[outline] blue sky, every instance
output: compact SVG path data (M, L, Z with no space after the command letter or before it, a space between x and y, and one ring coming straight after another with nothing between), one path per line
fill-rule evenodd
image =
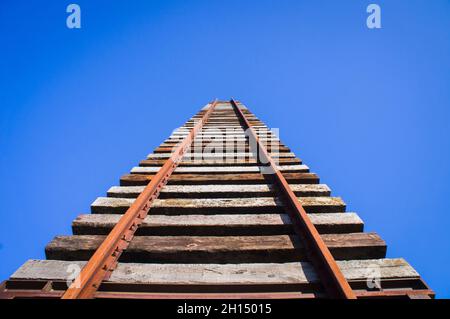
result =
M440 297L450 297L449 249L450 205L450 2L445 0L421 1L234 1L76 1L82 8L82 30L70 30L65 27L67 1L41 0L2 0L0 6L0 278L5 279L28 258L44 258L44 246L57 234L71 234L70 223L78 214L89 212L89 204L113 185L117 185L119 178L188 118L214 97L240 99L268 125L280 129L280 136L332 189L334 195L343 197L350 211L356 211L365 221L367 231L376 231L388 242L388 257L403 257L415 267ZM367 4L378 3L382 10L382 30L369 30L365 25Z

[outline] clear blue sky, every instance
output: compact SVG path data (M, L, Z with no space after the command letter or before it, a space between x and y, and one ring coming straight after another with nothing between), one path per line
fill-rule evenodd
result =
M118 181L121 174L125 173L163 140L172 131L214 97L240 99L271 127L280 128L281 137L333 190L333 194L344 197L350 211L356 211L366 221L366 231L376 231L388 242L388 257L405 257L441 297L450 297L450 234L450 7L448 0L368 1L212 1L74 1L82 7L82 30L70 30L65 27L67 1L41 0L1 0L0 9L0 278L5 279L28 258L44 258L44 247L56 234L71 234L70 223L78 214L89 212L90 203ZM369 30L366 26L366 7L373 1L382 7L382 30Z

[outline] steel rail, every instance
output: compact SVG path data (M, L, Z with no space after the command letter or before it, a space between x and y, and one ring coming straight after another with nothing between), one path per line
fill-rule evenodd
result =
M290 186L267 151L265 145L260 141L256 132L242 110L238 106L236 101L233 98L230 102L248 130L249 138L253 138L256 143L249 143L256 146L257 161L263 160L263 163L268 165L271 170L271 175L283 197L291 214L298 222L299 229L298 234L303 240L309 258L320 278L329 297L343 299L356 299L356 296L340 269L335 260L302 206L295 195Z
M143 221L151 208L152 203L158 196L162 188L167 182L169 178L181 160L186 151L190 146L196 135L206 122L219 101L215 100L192 129L190 132L176 149L171 156L159 170L135 201L129 208L114 227L83 268L77 277L63 295L61 299L90 299L95 297L95 293L99 288L103 280L108 278L117 265L118 260L121 254L128 246L133 237L135 232Z

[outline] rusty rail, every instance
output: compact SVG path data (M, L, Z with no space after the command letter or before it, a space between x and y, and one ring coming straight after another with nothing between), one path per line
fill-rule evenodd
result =
M103 280L108 278L117 265L118 260L121 254L128 246L134 236L135 231L143 221L151 208L152 203L158 196L162 188L166 183L194 139L198 132L206 122L219 101L215 100L204 114L200 121L192 128L190 132L176 149L171 156L159 170L135 201L122 217L83 268L78 276L64 294L61 299L89 299L94 297Z
M287 205L288 210L298 223L299 229L298 234L303 240L308 256L320 278L328 295L333 298L352 299L356 299L356 296L342 273L335 260L302 206L295 195L288 183L267 151L265 146L261 142L257 134L243 112L238 106L236 101L232 99L230 102L248 130L249 138L253 139L257 148L256 153L259 161L263 159L263 163L268 165L271 170L274 181Z

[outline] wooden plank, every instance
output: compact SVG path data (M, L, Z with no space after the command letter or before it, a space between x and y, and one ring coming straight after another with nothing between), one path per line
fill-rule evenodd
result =
M255 197L251 198L209 198L193 199L189 198L185 199L180 198L172 199L155 199L150 214L180 215L189 213L200 214L235 213L284 213L284 207L283 202L277 198L263 197ZM344 212L347 206L340 197L298 197L298 199L308 213L331 213ZM121 198L99 197L91 204L91 213L121 214L125 212L134 201L134 199L126 198Z
M200 132L203 134L208 134L212 132L217 132L229 134L232 133L240 133L244 135L245 131L242 127L239 127L240 123L238 122L227 122L229 123L222 122L225 124L238 126L238 128L229 130L222 130L215 128L215 125L211 125L207 128L205 128ZM173 131L173 134L176 134L185 135L187 131L182 127ZM271 132L273 132L267 128L261 128L260 131Z
M199 141L193 144L190 149L196 150L200 150L206 148L214 150L217 153L221 153L221 149L227 150L225 152L233 151L238 152L248 152L251 150L250 145L248 141L216 141L202 140L204 141ZM290 148L289 148L284 144L280 142L268 142L263 144L268 148L270 152L291 152ZM162 148L172 148L178 145L180 143L172 141L174 142L164 142L159 145L157 149ZM161 153L156 151L153 153Z
M217 137L240 137L244 138L248 137L248 136L245 131L241 130L231 129L208 129L201 132L196 136L200 136L204 137L206 136ZM168 137L172 138L176 138L183 137L190 135L185 131L181 132L174 132ZM265 130L267 131L260 131L258 132L262 135L271 136L276 136L276 134L270 131Z
M247 138L245 134L235 135L228 135L221 133L223 134L215 134L217 135L211 134L201 134L197 136L196 136L195 140L199 141L200 140L204 139L205 140L236 140L243 141L247 140ZM183 135L171 135L167 138L170 140L181 140L183 139ZM274 137L267 135L267 139L274 139L279 140L279 138Z
M201 174L178 174L172 175L169 181L169 184L174 185L187 185L210 184L260 184L265 182L268 183L267 177L259 173L247 173L243 174L225 174L221 175ZM319 183L319 177L313 173L282 173L289 183L315 184ZM121 177L120 184L123 186L130 186L147 185L151 180L154 175L134 174L126 174Z
M200 262L213 263L273 262L280 262L300 260L304 257L304 252L295 236L281 235L283 236L241 236L237 237L231 236L220 237L198 236L136 236L121 257L121 261L128 262L177 263L196 263ZM67 260L88 260L93 253L104 239L104 236L90 235L82 235L78 236L56 236L46 247L46 259Z
M281 262L300 261L305 260L306 256L304 248L296 235L278 235L274 236L135 236L126 251L121 255L121 261L128 262L177 263L214 263ZM329 248L335 259L343 260L385 258L386 244L375 233L353 233L351 234L330 234L322 235L325 243ZM76 235L74 236L56 236L46 247L46 259L67 260L88 260L106 237L99 235Z
M242 129L242 125L238 123L234 123L228 122L230 123L222 122L217 122L212 125L213 124L207 124L203 127L205 130L214 129L238 129L236 130ZM196 124L194 123L187 123L184 125L179 127L179 129L187 129L191 128ZM258 129L265 130L269 128L265 125L257 125Z
M247 153L238 153L234 152L224 153L207 153L204 152L200 153L186 153L183 159L198 158L208 159L217 158L254 158L253 153L245 152ZM170 157L170 152L169 154L165 153L154 153L148 155L146 159L166 159ZM288 152L286 153L272 153L271 156L275 158L283 158L281 157L287 158L296 157L294 153Z
M257 166L208 166L206 167L177 167L173 174L179 174L183 173L188 174L193 174L197 173L204 174L219 174L242 173L253 173L262 172L261 167ZM309 167L303 164L301 165L284 165L277 167L283 172L309 172ZM131 171L132 174L155 174L159 171L160 167L133 167Z
M202 143L194 146L189 149L198 152L213 152L217 153L242 152L251 152L251 147L248 145L238 145L231 143L227 144L219 143ZM170 153L176 149L176 144L171 146L161 146L154 149L153 153ZM268 151L274 150L278 152L291 152L290 148L283 146L277 145L273 145L268 147Z
M201 136L196 136L194 140L199 142L203 140L225 141L248 141L248 137L244 135L239 136L229 135L199 135ZM266 141L270 141L279 142L280 138L275 135L273 135L261 134L261 139ZM170 136L164 141L177 141L182 139L182 137L180 136Z
M161 191L159 198L219 198L242 197L274 196L278 193L272 184L237 185L219 185L210 184L208 185L166 185ZM331 191L327 185L323 184L290 184L295 194L300 197L307 197L330 196ZM108 197L125 198L136 198L143 190L146 186L113 186L107 191Z
M379 237L379 235L373 232L365 233L359 232L361 233L338 234L340 235L330 234L325 234L321 235L325 243L332 253L334 258L339 260L360 259L384 258L386 254L387 246L385 242ZM361 249L354 249L357 247Z
M221 126L219 127L211 127L207 129L207 131L202 132L200 136L204 136L221 137L223 138L228 137L239 137L248 138L248 134L240 128L227 126ZM279 138L278 132L274 132L266 129L260 129L255 132L265 138ZM182 134L172 133L171 137L176 137L183 136Z
M247 147L247 148L252 144L247 140L220 139L204 139L200 140L193 141L193 148L208 147L213 148L211 147L233 148L233 147L237 149L242 150ZM278 147L283 150L284 153L287 148L285 144L280 141L274 141L268 140L270 141L263 141L264 145L268 147L276 149ZM161 143L158 147L173 147L180 143L176 140L166 140Z
M248 136L245 131L246 130L240 129L217 129L211 128L198 133L202 136L209 136L207 135L216 136L237 136L246 137ZM177 131L174 131L170 136L178 137L179 136L187 136L188 134L188 130L181 130ZM271 135L275 135L275 133L268 130L264 130L266 131L259 131L260 134L264 134L268 136Z
M246 134L240 135L228 135L221 133L213 133L206 135L200 135L198 140L225 140L229 139L232 140L238 138L240 141L240 143L248 143L248 137ZM280 140L279 136L270 132L260 131L256 133L260 135L262 139L271 141L274 140ZM166 139L163 143L172 142L176 142L180 139L178 137L182 135L175 135L177 136L172 136ZM223 128L219 128L216 130L223 131L227 131L236 130L233 128L229 128L225 127Z
M391 259L387 258L385 259L353 260L344 260L338 261L338 264L345 277L351 280L365 281L368 279L366 278L373 279L375 274L379 274L381 279L395 279L418 278L420 277L416 270L411 266L402 258L395 258Z
M134 284L138 283L150 285L206 285L210 284L243 285L267 285L272 284L293 285L315 283L319 282L318 276L309 262L293 262L291 263L276 263L220 264L158 264L120 263L107 282ZM420 276L404 259L398 258L394 259L383 259L336 261L348 281L365 281L373 277L374 267L380 274L380 280L390 280L407 278L416 279ZM27 260L10 278L17 280L41 280L66 281L69 274L68 270L75 266L84 267L85 261L35 260Z
M235 128L237 129L242 128L241 124L233 123L221 122L217 122L213 124L208 124L204 126L204 129L215 128ZM187 128L187 129L191 128L196 124L192 122L193 123L187 123L184 125L179 128ZM262 129L266 129L269 128L265 125L255 125L255 127Z
M203 140L201 139L210 140L240 140L244 141L248 139L247 135L243 133L239 133L227 132L225 131L233 131L231 130L224 130L224 132L210 133L206 133L197 135L195 139L198 140ZM260 133L261 138L267 140L280 140L278 136L274 134L269 132ZM179 140L184 138L185 134L173 134L168 137L168 139L173 140Z
M233 129L223 129L212 126L211 128L211 126L201 131L203 133L211 133L209 132L216 133L227 133L231 132L244 133L246 132L241 126L237 125L237 127ZM187 129L183 127L179 127L173 131L173 134L184 134L189 131ZM257 132L266 133L275 133L273 129L272 130L267 128L260 128L256 130Z
M320 234L337 233L353 233L362 232L364 228L364 224L357 214L349 212L347 213L330 213L308 214L309 217L316 228Z
M217 142L218 141L205 141L207 140L192 144L191 149L203 148L207 147L221 149L219 148L228 149L234 149L242 151L244 150L248 152L251 144L247 141L242 142L240 141L229 141L225 142L221 141ZM275 143L269 142L271 143L267 143L267 147L275 149L279 148L280 152L290 152L290 148L282 143ZM170 151L171 148L175 147L178 143L170 142L168 143L161 143L157 149L164 149L170 149L165 151Z
M242 134L246 131L241 127L234 130L221 130L214 128L214 125L213 127L205 128L204 128L198 133L207 134L213 132L219 132L224 133L225 131L228 133L240 133ZM181 127L182 128L178 128L173 131L173 134L186 135L186 134L188 131ZM235 122L228 122L227 124L241 125L238 123L240 122L233 121ZM209 121L215 121L214 119L210 119ZM213 122L209 123L210 124Z
M147 216L143 223L137 230L136 235L169 236L181 235L190 236L225 236L276 235L289 234L293 234L293 228L289 216L285 214L234 214L232 215L178 215L174 216L160 215L155 215ZM331 213L329 214L309 214L309 216L320 233L342 233L361 232L363 229L363 223L356 213ZM119 220L122 215L114 214L85 214L77 217L72 224L73 233L76 235L106 235Z
M241 143L248 142L248 139L241 137L197 137L193 140L194 145L200 145L200 143L210 142L226 144L229 143L229 144L234 143ZM282 141L278 138L270 138L261 137L261 140L267 143L276 145ZM176 143L181 141L183 139L175 138L169 138L165 140L164 139L163 143L167 143L174 142Z
M184 160L180 162L179 166L183 167L186 166L232 166L250 166L257 165L257 161L253 158L243 158L245 159L229 161L220 159L214 160ZM139 166L145 167L158 166L162 166L166 160L150 159L152 160L142 160L139 164ZM280 158L278 162L282 165L287 165L302 164L301 160L297 158Z
M231 143L240 144L244 144L248 145L250 141L246 135L228 135L220 134L214 135L211 134L207 135L200 135L195 138L196 145L199 145L201 142L211 144L211 143L226 144L226 143L233 144ZM259 135L264 142L269 144L276 145L282 144L281 140L278 136L271 134L261 133ZM163 143L172 142L176 142L180 140L181 135L177 135L175 136L171 136L167 139L163 141Z
M254 114L249 114L249 116L253 118L250 120L256 123L263 123L256 117L254 117ZM187 124L191 124L195 123L198 119L199 118L192 118L185 123ZM240 125L240 122L231 118L233 119L230 119L234 121L232 122ZM217 118L212 120L216 120L216 121L220 120L220 117ZM207 125L212 126L213 126L209 121ZM226 114L229 115L231 114ZM192 122L194 123L189 123Z
M144 235L149 236L244 236L293 234L293 230L291 222L288 216L284 214L271 214L243 215L236 214L232 215L179 215L175 216L157 215L148 216L138 230L136 234L140 236ZM76 235L100 235L107 234L110 230L117 222L121 215L111 214L88 214L79 216L72 222L73 233Z
M214 126L209 126L203 129L202 128L202 132L220 132L227 131ZM232 131L245 133L245 131L242 126L238 123L230 123L235 125L237 127L236 128L232 130L228 130L228 131ZM185 127L186 126L182 126L177 128L172 132L177 133L184 133L188 131ZM270 129L267 127L261 127L256 130L256 131L261 132L273 132L274 130L275 129Z

